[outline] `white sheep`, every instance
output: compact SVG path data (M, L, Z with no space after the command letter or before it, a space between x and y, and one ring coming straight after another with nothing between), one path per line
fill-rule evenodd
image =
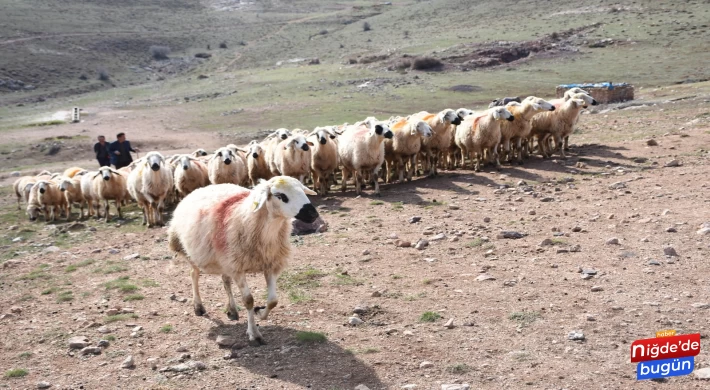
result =
M34 184L38 190L37 200L44 210L46 222L55 221L61 216L62 211L64 212L68 219L67 206L67 201L59 186L58 182L51 180L40 180Z
M208 154L204 149L200 148L196 150L191 154L191 155L196 158L199 157L207 156Z
M459 160L461 157L461 151L455 143L455 132L458 125L451 124L447 131L451 134L448 148L440 152L440 167L452 170L463 163ZM474 114L474 111L466 108L460 108L455 111L462 122L467 117Z
M128 176L127 185L128 190L131 195L137 202L143 213L143 224L149 227L159 226L163 226L163 220L162 215L165 200L168 195L173 189L173 174L171 170L161 154L155 151L151 151L144 156L144 161L135 167Z
M573 128L581 111L586 105L585 100L574 98L564 102L559 108L552 112L544 112L534 116L532 119L532 124L531 135L537 138L539 149L544 158L550 157L553 150L549 150L548 141L555 140L555 150L559 149L560 154L563 159L567 159L561 142L565 135L571 134Z
M275 151L278 144L292 135L290 131L284 128L280 128L265 137L261 144L264 149L264 158L268 165L271 171L271 175L278 175L278 172L271 170L273 168L270 161L273 161L273 155Z
M93 193L93 178L98 172L94 171L94 172L89 171L80 178L80 186L83 197L87 204L87 213L88 217L94 216L94 203L99 201ZM99 217L97 214L97 218Z
M393 137L384 141L386 166L385 181L390 184L393 175L398 174L398 182L403 183L405 172L409 181L411 181L413 174L416 169L417 158L422 146L423 140L432 137L432 129L428 123L415 117L403 118L396 122L390 124Z
M467 156L473 165L473 158L476 158L474 169L480 171L482 161L484 157L484 152L489 150L497 168L501 167L500 166L497 149L501 138L500 129L500 121L506 120L510 121L514 120L513 115L504 107L498 106L468 117L456 128L455 140L457 145L462 150L462 164L464 164Z
M393 138L393 133L385 122L380 122L373 118L368 119L355 125L345 127L338 143L338 154L342 167L342 181L341 188L344 193L347 187L347 177L353 176L357 195L361 194L361 184L363 177L363 173L369 173L374 181L375 195L380 196L379 185L377 175L384 161L384 140Z
M240 157L236 156L230 147L223 147L215 151L208 164L208 172L210 183L215 184L231 183L232 184L242 184L247 176L246 167L243 163Z
M174 170L174 174L173 179L176 190L182 199L183 198L198 188L204 187L209 185L209 177L207 168L205 164L190 155L178 155L175 161L176 163Z
M453 137L451 125L459 125L462 120L454 109L446 109L434 114L424 111L411 115L417 119L422 120L428 123L432 130L433 136L422 141L421 159L423 171L430 176L434 176L438 174L438 167L439 152L447 150L450 146L451 141L451 137Z
M514 102L508 103L505 107L514 117L514 121L505 121L500 124L501 140L501 145L507 162L512 162L513 154L517 154L517 161L520 166L523 163L522 142L529 137L532 127L532 118L536 115L542 112L555 110L555 106L549 102L534 96L530 96L522 100L522 103ZM515 145L511 149L511 142Z
M280 175L294 177L305 183L305 178L310 174L311 154L310 147L314 143L307 141L305 136L299 133L295 133L286 139L277 144L273 152L270 166L271 172Z
M72 177L68 177L64 176L59 179L59 185L60 189L63 193L67 203L67 219L68 221L71 217L72 204L78 204L80 208L80 219L84 219L84 208L87 203L82 193L81 182L82 178L87 175L85 170L82 174L76 174Z
M247 171L251 186L255 187L260 179L269 180L272 176L265 154L265 148L262 144L252 141L247 147Z
M279 274L286 266L291 251L290 236L292 227L291 217L310 223L318 217L318 213L306 196L316 194L294 178L279 176L266 181L262 181L252 190L231 184L222 184L198 189L186 197L175 209L168 231L168 242L170 250L185 256L191 268L194 313L200 317L206 313L200 296L198 284L200 273L221 275L224 287L228 297L228 318L238 320L237 307L231 289L231 281L235 281L241 293L243 303L247 310L247 332L250 342L263 342L263 338L255 323L255 314L263 321L277 304L276 282ZM263 273L266 279L268 294L266 307L255 307L245 274Z
M109 223L109 201L114 200L119 218L122 219L121 202L126 199L127 193L126 178L121 172L109 167L101 167L92 177L91 198L96 202L95 206L97 219L100 219L99 207L102 201L104 201L105 221Z
M39 195L38 191L39 187L35 185L36 181L29 186L29 193L27 201L27 206L26 211L30 221L36 221L39 215L40 211L44 211L44 207L40 204L38 199Z
M29 193L32 186L38 179L33 176L24 176L17 179L13 184L13 190L16 196L17 200L17 204L18 210L21 210L21 201L24 199L27 203L29 198Z
M306 138L315 138L317 142L313 143L311 154L310 168L313 178L313 189L323 196L327 195L330 187L330 179L339 165L338 154L338 146L337 135L332 127L316 127Z

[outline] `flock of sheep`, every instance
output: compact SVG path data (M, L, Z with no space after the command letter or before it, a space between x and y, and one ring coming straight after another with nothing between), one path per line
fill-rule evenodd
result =
M369 182L373 185L375 195L379 195L379 178L386 183L411 179L418 169L431 176L438 174L438 168L453 169L470 165L479 172L483 163L490 162L500 168L500 154L508 161L516 160L519 164L535 150L533 140L537 140L537 151L546 158L556 151L564 158L568 140L583 108L597 103L586 91L575 88L566 92L563 98L547 101L533 96L517 101L494 101L489 109L478 112L463 108L457 110L447 109L437 113L421 112L405 117L393 117L383 122L371 117L351 125L318 127L312 131L278 129L260 142L252 141L243 148L232 144L218 149L211 156L201 148L190 154L165 157L154 151L118 170L106 167L90 172L78 167L69 168L61 174L44 171L38 175L21 177L14 184L19 209L23 198L27 203L27 213L32 222L43 212L46 221L55 221L62 213L69 221L73 204L80 206L80 217L84 219L84 208L88 206L88 216L101 217L101 203L104 218L109 221L109 201L115 201L118 216L122 218L121 205L132 199L143 209L143 224L150 226L163 226L163 208L177 202L195 190L213 184L229 183L255 187L260 180L280 175L293 177L305 184L310 178L314 191L326 196L333 184L337 184L336 170L341 172L341 190L346 191L348 179L353 179L357 194L361 194L362 186Z
M101 217L100 209L103 202L104 218L109 222L109 201L114 201L120 218L122 204L133 198L143 210L143 223L149 226L163 226L163 212L166 205L177 204L168 231L168 246L173 252L184 256L191 267L194 313L200 316L206 314L197 285L201 273L221 275L228 298L228 318L238 320L237 306L231 288L232 280L238 285L247 314L247 332L250 342L263 343L263 338L255 322L256 317L263 320L277 304L276 281L290 254L291 218L311 224L319 215L306 195L327 194L332 184L337 184L336 169L340 169L342 191L346 190L348 179L353 178L357 193L361 194L361 184L373 182L375 194L379 194L380 167L385 163L384 182L410 180L419 167L427 175L436 175L438 168L466 167L467 160L478 171L484 161L492 161L498 168L500 153L510 162L515 157L519 163L534 150L533 139L537 140L537 150L546 157L556 150L564 157L564 148L582 109L597 102L581 89L566 91L564 98L548 101L532 96L475 113L467 109L448 109L434 114L426 112L380 121L372 117L351 125L319 127L309 133L297 130L278 129L261 142L253 141L244 148L230 145L217 149L211 156L201 148L190 154L165 157L154 151L118 170L106 166L92 172L74 166L59 174L47 172L19 178L14 184L19 210L24 197L30 219L34 221L42 211L47 222L57 219L62 213L70 220L72 204L79 204L81 219L88 205L88 216ZM245 276L251 273L264 273L267 285L267 306L256 307ZM314 190L304 185L310 176Z

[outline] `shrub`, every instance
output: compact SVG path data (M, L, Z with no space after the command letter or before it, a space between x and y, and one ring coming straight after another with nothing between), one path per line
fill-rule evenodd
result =
M107 81L111 78L110 77L106 69L102 68L100 68L97 70L98 80L103 81Z
M436 322L437 320L441 318L441 317L438 313L429 311L424 313L420 316L420 322Z
M412 69L417 70L430 70L442 67L443 63L438 59L431 57L421 57L416 59L412 63Z
M369 23L368 22L364 22L362 27L364 32L370 31L371 29L371 27Z
M12 369L5 372L5 378L17 378L26 376L28 373L28 371L24 369Z
M165 333L170 333L173 329L172 325L168 324L166 324L160 328L160 332Z
M219 45L219 48L223 49L227 49L227 45L226 41L222 41Z
M327 337L322 333L316 332L300 331L296 333L296 339L301 342L306 343L321 343L326 341Z
M170 52L170 48L166 46L152 45L154 46L150 46L149 51L152 57L156 60L165 60L169 58L168 55Z

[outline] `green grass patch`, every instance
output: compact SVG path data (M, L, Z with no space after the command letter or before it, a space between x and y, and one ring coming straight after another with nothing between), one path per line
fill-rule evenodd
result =
M564 239L552 238L554 239L551 239L553 245L566 245L568 244L567 241L563 240Z
M446 368L446 371L453 374L463 374L468 372L471 371L471 367L466 364L462 363L458 363L450 366Z
M18 378L26 376L29 372L25 369L11 369L7 371L6 370L4 377L7 378Z
M483 246L484 242L481 238L475 238L475 239L467 243L466 246L472 248Z
M125 297L124 296L124 301L129 302L127 301L132 301L143 300L144 298L145 297L141 294L132 294Z
M382 201L378 200L374 200L369 203L372 206L382 205L385 203Z
M48 120L50 121L35 122L25 125L25 127L40 127L47 126L58 125L66 123L65 121L59 120Z
M40 267L34 270L27 274L20 277L19 280L30 280L45 279L49 279L52 277L43 270L47 267L42 267L42 265L40 265Z
M71 291L64 291L59 293L56 299L56 302L59 303L71 301L74 299L73 292Z
M160 286L159 283L153 280L149 279L142 279L140 282L141 285L145 287L158 287Z
M363 283L362 282L355 278L354 278L348 274L341 273L343 272L341 271L336 271L334 284L337 285L360 285Z
M446 203L447 202L434 200L430 202L423 202L422 204L426 210L434 207L442 206L446 204Z
M429 285L433 283L433 280L431 279L425 279L421 282L425 285Z
M297 304L301 303L305 303L313 301L312 296L307 292L300 289L293 289L288 291L287 295L291 303Z
M526 326L532 323L540 317L540 313L533 311L524 311L520 312L513 312L507 317L511 320L518 322L520 326Z
M390 205L392 205L392 210L396 211L400 211L403 210L403 202L394 202Z
M100 267L94 270L95 273L108 274L123 272L128 270L128 269L125 265L111 261L109 261L102 267Z
M128 313L130 314L119 314L108 316L104 318L104 322L105 324L133 319L138 318L137 314L132 313Z
M420 292L414 295L409 295L405 297L404 298L405 301L415 301L418 299L426 297L426 292Z
M94 264L95 260L91 259L87 259L78 263L70 265L65 268L65 273L70 273L75 271L79 268Z
M392 275L391 278L395 280L402 279L403 279L403 276L402 275L394 274L396 275Z
M139 287L129 282L130 277L126 276L121 276L121 277L103 284L106 289L109 290L117 289L122 292L126 293L135 291L139 289Z
M441 318L441 315L435 312L427 311L420 316L419 321L422 322L435 322Z
M106 340L112 342L116 340L116 337L113 335L107 335L102 338L104 340Z
M33 295L29 294L25 294L18 298L19 303L20 302L26 302L35 299L35 298Z
M42 291L41 290L41 295L49 295L54 293L59 290L59 288L55 286L48 288Z
M285 272L279 277L278 281L279 287L285 291L291 302L295 304L309 302L313 300L312 296L305 290L312 288L319 287L320 283L319 279L327 275L327 274L317 269L310 267L298 270Z
M22 359L28 359L33 356L33 353L28 351L27 351L19 354L18 357Z
M318 332L300 331L296 333L296 338L299 342L306 343L322 343L328 340L325 334Z
M173 331L173 326L170 324L165 324L158 330L162 333L169 333Z

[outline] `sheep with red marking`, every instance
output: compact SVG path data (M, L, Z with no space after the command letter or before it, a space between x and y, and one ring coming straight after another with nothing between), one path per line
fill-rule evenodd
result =
M198 282L201 273L221 275L228 298L228 318L238 320L237 306L231 290L232 280L237 284L247 311L247 335L251 343L262 343L263 338L255 323L255 316L262 320L266 320L270 312L277 304L276 282L279 274L286 266L291 251L290 238L292 228L291 217L311 224L319 215L306 195L316 195L295 178L280 176L262 182L251 190L232 184L220 184L198 189L187 196L175 209L168 231L168 242L170 250L185 256L191 267L191 273L194 311L199 317L206 313L199 291ZM266 307L256 307L247 282L246 274L263 273L266 279L268 295Z
M500 166L497 149L501 139L500 126L500 122L505 120L514 121L514 116L504 107L495 107L479 113L469 116L457 127L455 137L456 143L462 151L462 165L468 156L472 164L475 156L476 160L474 170L480 172L481 164L484 158L484 152L489 151L498 169Z
M425 139L432 137L432 129L428 123L411 116L410 118L402 118L394 123L390 122L393 138L384 140L386 165L385 182L389 183L393 181L393 176L398 173L398 182L402 183L406 174L407 181L411 181L414 171L416 170L417 156Z
M165 205L164 203L166 198L173 188L173 172L165 161L163 157L159 152L151 151L144 158L144 160L133 169L128 176L127 187L130 194L137 202L142 209L143 213L143 224L149 227L159 226L163 226L163 222L162 213Z

